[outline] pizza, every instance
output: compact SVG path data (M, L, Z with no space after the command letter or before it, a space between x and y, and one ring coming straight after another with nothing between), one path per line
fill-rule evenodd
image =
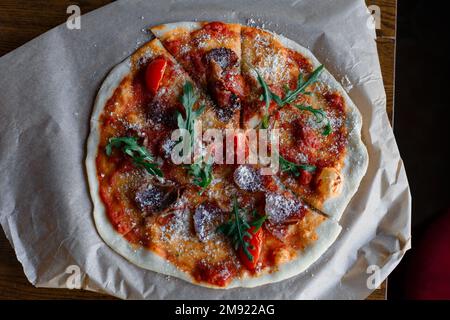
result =
M301 273L322 256L337 238L341 230L339 220L358 187L367 169L368 155L361 138L362 118L357 108L339 84L311 52L289 39L259 28L220 22L179 22L152 27L153 38L110 72L100 89L93 110L86 162L90 191L94 206L94 221L99 234L108 245L132 263L146 269L180 278L198 285L215 288L254 287L283 280ZM273 144L267 144L266 153L271 162L260 161L264 134Z

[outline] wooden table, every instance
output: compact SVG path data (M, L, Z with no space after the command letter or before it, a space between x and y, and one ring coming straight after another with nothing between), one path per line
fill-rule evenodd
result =
M60 24L65 22L67 18L66 9L70 4L78 4L83 14L111 2L107 0L91 0L77 1L55 0L28 0L24 1L8 0L1 0L0 5L0 57L39 35ZM0 299L110 299L110 296L79 290L34 288L27 280L22 268L4 234L0 230ZM370 5L377 5L381 10L381 29L377 30L377 41L381 65L387 97L387 111L392 123L393 117L395 78L396 13L397 7L397 0L365 0ZM386 281L368 299L384 300L386 296L387 285Z

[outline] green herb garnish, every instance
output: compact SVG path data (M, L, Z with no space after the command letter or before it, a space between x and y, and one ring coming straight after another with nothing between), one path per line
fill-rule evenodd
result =
M193 179L193 183L198 186L202 188L202 189L200 193L201 195L205 189L209 186L213 179L212 168L212 163L206 163L202 161L190 165L188 169L188 173L194 177Z
M280 155L279 156L279 161L282 173L283 172L287 172L292 174L297 177L301 174L300 173L299 169L305 171L312 172L316 170L316 167L312 165L304 164L296 164L287 160Z
M261 128L263 129L267 129L269 125L269 111L270 103L272 98L272 94L266 83L262 77L256 69L255 70L255 71L257 75L257 79L259 83L263 90L262 98L265 102L265 113L262 120L261 124Z
M137 138L133 137L115 137L109 139L108 143L105 149L107 156L111 156L113 148L121 149L122 152L132 158L134 165L141 168L144 168L149 174L161 177L164 175L155 162L153 164L154 158L144 146L140 146L137 141Z
M253 217L257 220L252 220L254 221L250 222L250 225L254 227L254 232L256 232L260 229L267 218L267 215L261 216L257 216L257 212L255 209L253 212Z
M324 68L324 66L322 65L317 68L317 69L313 71L309 78L306 81L301 73L299 74L297 84L297 89L291 90L285 87L285 97L282 99L278 96L272 93L271 94L274 101L281 107L287 104L294 102L297 98L299 94L309 94L311 93L305 92L306 88L312 84L317 81L317 80Z
M331 133L332 129L331 126L330 121L327 117L325 111L321 109L316 109L310 106L300 105L295 105L296 108L300 110L305 111L311 112L314 116L317 123L322 123L320 122L326 121L326 124L323 131L322 130L322 135L327 136Z
M229 220L225 223L219 226L217 230L225 235L231 239L233 245L235 250L238 250L242 246L243 251L249 260L253 262L253 256L250 252L248 248L253 249L249 242L252 237L249 231L251 227L255 228L253 232L254 234L260 229L267 217L268 216L264 216L260 217L252 222L248 222L243 215L247 212L243 209L239 208L236 197L234 197L233 202L233 208L231 216ZM254 216L256 215L254 212Z
M310 95L310 92L305 92L306 88L312 84L317 81L317 80L324 68L323 64L313 71L309 78L306 81L301 73L299 74L297 84L297 88L291 91L287 85L284 86L285 92L285 96L283 99L271 91L259 72L255 69L257 75L257 79L259 83L263 90L261 101L265 101L265 112L262 119L261 126L262 129L267 129L269 126L269 117L270 119L269 109L271 100L275 101L280 108L295 101L300 93L301 94ZM327 126L326 128L328 133L323 135L328 135L331 131L331 127Z
M184 118L180 112L177 117L178 127L186 130L189 132L191 139L189 146L190 150L186 151L189 153L189 151L193 150L195 133L195 122L201 115L205 107L204 104L196 110L192 110L198 98L194 91L193 85L187 81L183 87L183 93L180 100L185 110L186 117ZM206 162L202 159L196 163L187 166L188 173L193 176L193 183L202 188L200 195L209 186L213 179L212 168L212 163Z
M190 150L187 150L188 153L193 148L194 140L194 127L196 119L201 115L205 107L204 104L194 111L193 108L198 98L194 91L193 84L187 81L183 87L183 93L180 98L180 102L181 102L185 110L186 117L184 119L182 114L178 113L177 117L177 121L179 129L184 129L188 131L190 135L191 139L189 146Z

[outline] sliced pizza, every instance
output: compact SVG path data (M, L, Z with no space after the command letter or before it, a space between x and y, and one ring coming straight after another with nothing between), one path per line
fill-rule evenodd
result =
M336 81L318 62L310 52L292 41L260 29L218 22L182 22L155 27L151 29L158 38L150 41L112 71L100 89L93 112L86 164L93 202L96 227L106 243L134 264L161 273L175 276L200 285L216 288L251 287L283 280L300 273L320 257L335 240L340 232L339 217L356 190L367 166L367 153L360 137L361 119L356 108ZM280 143L277 156L281 168L275 175L266 175L263 164L237 164L237 152L244 147L243 154L248 156L248 146L233 145L232 163L214 163L208 160L208 148L225 155L229 149L221 151L218 145L172 136L177 129L205 137L207 129L226 129L242 131L253 128L280 130ZM177 163L173 157L180 154L180 145L201 153L192 163ZM196 120L203 122L203 129L196 127ZM235 144L237 134L230 137ZM226 140L223 136L213 141Z

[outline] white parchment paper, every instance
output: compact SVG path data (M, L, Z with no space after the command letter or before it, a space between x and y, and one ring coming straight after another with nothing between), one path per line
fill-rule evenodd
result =
M177 299L252 299L360 299L370 295L375 280L384 280L410 247L410 225L411 199L406 175L386 112L386 100L376 47L374 30L368 27L370 16L363 0L313 0L269 1L209 0L205 1L179 0L127 1L119 1L81 17L81 30L70 30L63 24L0 59L0 222L30 282L39 287L67 287L67 282L76 284L65 269L77 265L81 273L81 288L105 292L122 298ZM368 172L341 220L343 231L332 247L303 274L282 282L251 289L216 290L204 288L135 267L110 249L97 234L93 221L91 204L84 165L90 116L96 94L104 78L113 66L120 62L150 37L142 28L160 23L191 20L220 20L255 25L279 33L309 48L327 68L346 88L363 115L363 139L368 148L370 159Z

